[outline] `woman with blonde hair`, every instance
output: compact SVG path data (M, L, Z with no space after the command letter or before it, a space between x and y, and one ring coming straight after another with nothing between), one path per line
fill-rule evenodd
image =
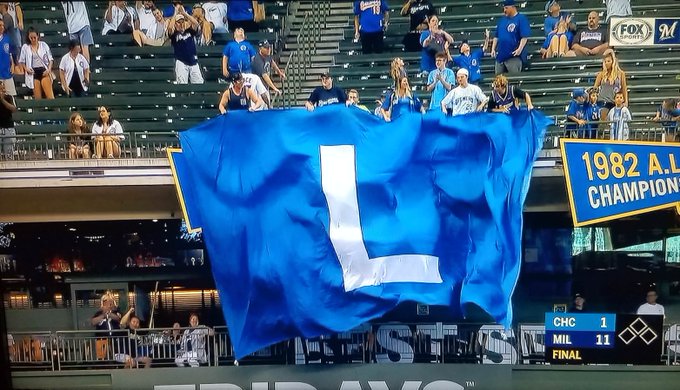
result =
M403 59L399 57L395 57L391 62L390 67L390 76L393 81L393 88L396 89L398 81L401 77L406 77L407 75Z
M599 95L604 107L602 108L601 117L606 118L608 113L615 105L615 96L617 92L622 92L624 99L624 105L628 105L629 100L627 88L626 74L620 67L613 49L608 49L603 53L602 70L597 75L596 80L594 85L594 89L599 90Z
M89 159L91 156L90 146L88 142L88 136L80 134L86 134L90 132L84 119L80 113L74 112L70 117L68 123L68 133L73 135L69 137L70 140L68 154L68 159L75 159L80 158Z
M397 86L384 102L381 108L383 116L386 122L390 122L392 119L396 118L405 112L424 112L424 108L419 99L412 94L410 85L407 76L403 76L398 79Z

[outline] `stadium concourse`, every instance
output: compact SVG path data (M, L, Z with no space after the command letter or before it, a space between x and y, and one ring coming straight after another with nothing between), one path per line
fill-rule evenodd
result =
M89 124L96 118L96 108L103 105L111 107L126 132L169 132L183 130L217 114L219 95L227 86L219 82L222 45L232 39L230 35L215 35L216 46L199 46L199 61L207 82L201 85L177 85L174 81L172 47L135 47L128 35L101 36L102 20L107 1L87 1L95 43L92 49L92 82L88 98L67 98L55 82L56 100L33 100L22 82L23 76L16 76L19 112L14 115L18 135L64 133L69 110L81 111ZM267 17L257 33L248 33L246 39L255 45L261 38L275 42L282 67L287 65L294 51L309 57L290 64L283 98L274 105L302 106L323 72L332 70L337 85L345 89L356 88L367 107L393 84L388 70L393 57L403 58L416 95L426 100L425 79L419 75L420 52L403 52L402 38L409 28L408 18L399 14L401 2L391 1L390 23L385 36L385 51L381 54L361 55L360 44L354 40L352 2L266 2ZM536 107L555 117L557 125L549 131L562 134L564 115L573 87L591 87L601 66L600 58L586 57L541 59L538 50L544 41L543 22L545 13L543 1L519 2L519 11L529 17L532 33L528 43L529 64L526 71L508 78L530 93ZM680 85L680 56L676 47L644 48L623 48L617 48L620 65L627 72L630 97L629 107L635 119L651 119L663 99L676 96ZM462 39L468 39L472 46L482 45L484 29L493 29L503 10L498 1L479 0L459 1L435 0L435 5L444 29L454 36L452 55L456 54ZM36 26L51 48L56 61L67 52L68 40L63 12L58 2L23 2L25 26ZM680 15L680 3L657 0L632 1L633 16L655 17ZM584 26L589 12L594 10L602 15L603 23L606 9L602 0L569 1L562 1L562 10L573 14L578 27ZM487 55L482 61L481 71L484 78L480 84L485 93L490 93L494 60ZM305 24L307 12L317 22ZM294 69L304 65L305 70Z

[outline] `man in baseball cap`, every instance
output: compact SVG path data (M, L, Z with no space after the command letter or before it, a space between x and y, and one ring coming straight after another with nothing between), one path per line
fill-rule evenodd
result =
M316 107L321 107L325 105L342 103L346 105L347 97L343 90L333 85L333 79L329 71L325 71L320 76L321 82L321 86L318 86L313 90L305 104L308 111L313 111Z
M469 71L464 68L460 68L456 73L456 79L458 86L451 90L444 98L441 103L441 109L446 114L450 112L453 115L461 115L483 110L488 102L488 98L478 86L468 83Z

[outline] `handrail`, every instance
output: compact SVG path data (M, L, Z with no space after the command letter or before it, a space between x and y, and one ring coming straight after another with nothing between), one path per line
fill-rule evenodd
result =
M544 323L520 323L508 330L497 324L435 322L437 323L386 323L364 324L352 330L336 334L309 338L296 338L266 347L245 357L250 363L277 364L341 363L380 363L392 351L413 360L417 354L420 360L435 364L454 363L489 363L489 350L496 357L500 356L505 364L532 364L544 362L546 342ZM183 340L201 340L199 357L193 361L196 365L219 366L235 364L235 357L227 326L197 328L161 328L130 330L99 331L91 330L43 332L9 332L11 368L56 371L72 368L119 368L134 350L136 355L152 357L154 366L174 366L182 361ZM663 324L663 350L659 354L659 364L676 365L680 354L680 324ZM334 354L326 354L329 349Z

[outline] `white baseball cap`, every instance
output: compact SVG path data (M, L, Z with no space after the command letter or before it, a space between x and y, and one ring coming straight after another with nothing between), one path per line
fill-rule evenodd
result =
M469 73L467 69L463 68L462 68L457 71L456 76L465 75L465 76L469 76Z

